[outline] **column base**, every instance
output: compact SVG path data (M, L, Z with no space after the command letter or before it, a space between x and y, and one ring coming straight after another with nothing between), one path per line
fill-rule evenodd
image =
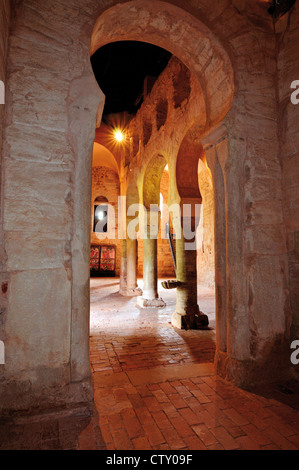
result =
M239 360L229 356L227 352L216 350L214 365L215 364L216 374L240 388L247 389L252 389L271 386L279 384L285 384L289 381L293 380L298 381L298 377L294 376L294 372L291 366L289 351L289 345L285 344L280 344L278 349L275 350L275 346L268 349L268 355L263 356L256 360L250 359Z
M123 296L129 297L142 296L143 293L141 288L136 287L138 288L125 288L120 290L119 293Z
M172 324L175 328L179 329L190 330L190 329L197 330L203 330L208 329L209 323L208 316L200 312L197 314L193 314L189 315L185 314L181 314L175 311L172 316Z
M137 302L137 306L138 306L142 308L162 308L166 306L166 303L161 298L153 299L146 299L142 297L138 297Z

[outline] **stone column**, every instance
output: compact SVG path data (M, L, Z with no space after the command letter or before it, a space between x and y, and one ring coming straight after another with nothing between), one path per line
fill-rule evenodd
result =
M158 280L157 257L157 249L159 226L159 217L155 224L150 224L149 220L146 229L146 237L143 241L143 296L138 298L137 303L140 307L165 307L165 302L159 297L158 290Z
M208 326L208 320L207 316L201 313L197 302L197 265L196 261L197 257L196 246L196 230L200 219L196 215L196 205L201 203L201 199L183 200L182 198L181 205L182 216L181 219L181 232L177 235L176 244L177 281L177 296L176 309L172 317L172 323L174 327L181 329L198 329ZM190 206L191 213L187 214L183 207L185 204ZM190 231L190 235L186 236L188 231ZM192 231L193 237L190 237Z
M245 262L244 249L244 159L246 155L246 144L243 138L238 138L228 135L225 125L221 126L201 142L204 146L208 165L212 173L215 195L215 231L216 257L215 261L216 269L216 312L217 346L215 358L216 371L222 376L231 379L238 384L245 383L252 372L252 364L250 355L249 328L250 317L248 284L249 276Z
M120 270L120 288L119 293L122 295L126 295L127 289L127 241L128 240L125 239L121 240L121 249Z
M126 245L127 247L127 273L126 294L124 295L131 296L138 296L142 295L142 290L138 288L137 281L137 239L132 239L128 237Z
M216 306L216 355L220 352L227 352L227 328L226 305L226 231L225 208L225 200L224 183L222 169L219 163L215 145L210 145L205 148L207 163L212 175L214 191L215 223L215 284Z
M134 220L130 217L126 217L126 219L122 219L125 227L126 225L126 231L122 233L127 237L122 240L121 272L120 281L120 294L126 296L134 296L141 295L142 293L141 289L138 289L137 282L137 232L132 233L128 228L129 224Z
M244 230L244 201L245 197L244 190L244 160L246 153L246 144L244 140L238 139L229 136L217 142L216 147L217 158L222 169L223 174L225 198L226 238L226 293L227 351L230 360L243 361L247 361L250 357L250 343L249 336L250 332L249 307L250 302L248 288L248 271L245 263ZM245 363L241 366L246 368ZM240 364L236 365L239 369Z
M133 291L137 286L137 274L136 266L137 244L137 240L133 240L129 238L127 240L127 289Z
M143 294L144 298L151 300L158 298L157 275L157 240L153 239L144 240L144 251L143 274L143 282L144 280Z

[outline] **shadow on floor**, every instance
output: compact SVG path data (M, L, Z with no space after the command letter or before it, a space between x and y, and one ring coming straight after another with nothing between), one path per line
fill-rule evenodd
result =
M299 410L299 381L294 379L288 381L275 384L267 386L250 388L250 392L265 398L268 400L271 399L288 406L295 410Z
M93 404L92 407L85 410L75 411L59 411L43 415L33 415L27 416L17 415L12 418L0 419L0 450L101 450L105 450L105 444L99 426L99 419L97 413L96 408Z
M190 364L213 363L215 354L215 342L213 338L204 335L210 332L196 332L198 335L194 334L195 332L177 334L171 327L167 328L157 328L156 332L152 328L149 332L145 325L144 332L140 329L133 334L119 335L118 338L105 336L106 343L111 343L114 353L113 360L123 372L135 370L139 370L161 366Z
M189 353L192 358L194 362L200 363L209 362L214 362L216 348L215 329L209 327L204 330L190 330L188 331L175 329L177 335L181 337L188 349Z

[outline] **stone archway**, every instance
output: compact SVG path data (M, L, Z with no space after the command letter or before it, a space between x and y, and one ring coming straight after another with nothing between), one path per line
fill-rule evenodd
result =
M167 50L180 59L196 76L202 88L205 98L207 113L205 126L208 129L222 121L231 106L234 93L234 82L232 65L226 52L214 34L200 21L182 9L166 2L161 1L149 2L145 0L136 0L116 5L104 12L97 21L92 34L91 45L91 55L108 43L125 40L133 40L151 43Z
M291 315L288 295L289 279L286 263L289 254L283 216L283 193L286 183L281 184L280 137L277 133L277 83L282 79L275 66L276 40L264 41L264 31L243 12L234 9L233 2L215 6L210 2L188 2L180 9L177 0L155 1L86 0L80 7L72 2L33 2L25 0L13 3L10 34L4 33L9 46L6 75L6 103L3 124L1 210L3 303L0 329L1 339L5 342L6 365L0 368L1 408L24 408L29 403L61 403L67 400L82 401L90 392L86 383L90 378L88 338L89 308L89 217L91 157L98 103L100 121L104 99L94 78L89 60L90 53L108 42L128 39L152 42L169 50L191 70L201 86L204 102L198 109L198 117L203 116L201 131L206 140L203 144L215 188L216 233L222 240L227 250L216 254L216 273L219 304L228 317L217 318L224 324L229 324L226 341L219 348L219 372L239 384L277 375L290 363L280 354L289 352L288 338ZM234 95L234 106L226 120L224 132L216 128L230 107ZM39 207L45 195L44 180L48 181L47 198L52 204ZM237 85L235 95L232 67L225 48L231 52ZM28 191L21 200L15 198L16 188ZM255 223L246 225L244 213L255 219ZM50 387L57 387L60 396L49 393ZM162 102L159 111L163 123L165 108ZM214 34L220 35L223 48ZM203 23L207 21L213 34ZM272 61L264 61L269 53ZM175 136L178 141L185 132ZM281 56L278 64L286 63ZM264 202L263 194L270 198Z
M22 207L8 195L15 183L11 176L18 163L9 158L20 146L22 132L26 132L26 137L33 145L39 164L29 158L24 167L31 179L33 167L39 175L32 183L36 196L42 196L44 189L41 183L53 168L46 150L54 144L55 169L64 175L58 199L53 182L53 210L42 241L43 246L49 243L61 247L53 270L50 257L42 251L43 265L26 265L21 269L16 265L12 255L13 243L6 243L7 261L5 268L9 285L5 321L7 364L3 377L6 381L5 390L0 394L6 396L4 407L25 407L34 395L42 403L83 402L90 394L89 331L89 272L91 171L95 124L100 122L105 100L96 82L89 61L89 45L86 39L92 26L93 16L97 10L96 2L89 2L81 15L67 3L64 8L67 12L64 18L56 12L48 23L49 14L55 5L54 0L39 7L42 24L37 21L30 34L43 36L47 64L42 67L43 77L34 60L22 63L23 57L14 53L23 41L13 31L9 55L10 69L7 79L10 92L7 97L7 121L5 125L5 137L3 174L6 179L3 210L5 234L13 232L13 217L22 213L22 236L30 236L32 228L42 222L42 213L36 208L34 200L24 202ZM103 12L96 22L91 39L91 54L102 45L119 40L140 40L161 46L173 53L194 73L203 91L206 109L199 109L198 113L205 116L202 126L203 132L220 122L231 106L234 89L232 65L227 54L217 39L203 23L184 10L166 2L138 0L119 4ZM26 29L36 12L24 1L20 7L16 7L16 21ZM35 104L36 109L24 114L13 100L14 92L23 102L30 97ZM40 58L40 48L27 41L23 50L31 50ZM21 92L18 87L20 64L26 69ZM60 28L66 28L70 39L62 45ZM57 36L59 45L56 50L55 61L51 62L52 48ZM30 393L25 396L21 392L23 385L30 379ZM40 355L37 338L46 337ZM50 387L59 388L59 396L47 392ZM53 27L53 37L50 41L45 28ZM32 79L40 78L39 84L32 88ZM52 241L52 233L58 233L60 239ZM19 352L15 355L17 341ZM61 66L61 77L57 76ZM14 380L21 386L15 387ZM60 172L66 166L68 171ZM30 250L36 246L32 242ZM49 312L46 303L51 306Z
M196 135L201 139L220 124L231 107L234 94L234 80L232 66L228 55L214 34L200 21L182 9L166 2L159 1L150 3L143 0L136 0L113 6L104 12L98 19L93 29L90 54L92 55L101 47L109 43L125 40L148 42L168 50L175 56L193 73L200 87L202 100L197 112L189 123L189 128L186 132L189 137L185 137L181 143L181 151L186 150L189 144L188 140L191 134ZM178 192L176 187L172 194L173 202L184 197L181 186ZM202 150L201 144L197 143L194 148L194 152ZM148 195L143 192L144 204ZM196 175L198 161L195 156ZM142 302L142 297L137 301ZM193 189L196 193L196 185Z

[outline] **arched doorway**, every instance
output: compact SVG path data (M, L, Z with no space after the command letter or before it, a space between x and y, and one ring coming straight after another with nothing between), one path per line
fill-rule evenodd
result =
M4 284L5 306L3 330L8 361L2 376L7 383L9 402L19 403L19 396L15 394L14 379L20 385L33 376L31 393L21 397L24 404L33 393L43 395L48 386L64 384L67 394L70 386L75 388L90 378L88 350L90 213L91 189L90 181L95 122L100 123L104 102L88 61L91 31L96 17L101 12L92 41L92 51L110 42L123 40L146 41L160 45L175 54L197 78L202 90L203 102L197 113L203 118L200 133L207 136L205 150L215 185L216 237L225 235L227 251L218 256L216 265L218 304L230 314L227 353L223 361L232 372L229 377L246 375L248 363L254 366L264 364L263 353L271 360L270 350L285 333L286 295L281 287L285 276L272 247L266 261L260 252L253 257L253 246L245 246L248 239L259 242L258 227L245 227L244 216L245 189L242 184L246 167L247 188L253 186L253 202L258 201L257 177L251 170L255 165L255 152L259 152L265 165L269 142L274 142L275 154L278 145L276 129L269 108L265 115L271 122L266 136L253 136L256 123L260 123L251 94L246 95L238 90L235 95L235 105L227 120L229 142L226 131L210 135L210 128L220 122L230 107L233 95L233 73L225 48L230 48L237 76L259 97L263 97L263 90L255 88L255 67L244 71L244 57L248 52L251 64L255 64L255 54L260 58L261 72L266 70L260 41L251 41L253 49L248 48L253 31L246 15L240 15L230 4L230 14L218 11L220 21L216 20L212 7L206 1L193 9L198 18L205 17L215 32L223 37L224 48L207 27L189 13L167 2L129 1L105 10L104 2L87 0L79 10L67 1L57 9L53 8L56 2L52 0L32 9L27 1L16 3L11 33L8 76L7 117L4 130L3 194L4 252L4 281L8 283L8 291ZM36 258L28 256L24 265L14 258L16 243L11 237L16 217L19 222L22 254L38 253L35 245L46 247ZM28 172L32 192L19 202L11 195ZM48 181L52 205L41 209L34 204L45 196L43 181L55 168L56 173ZM43 55L37 41L23 41L19 28L26 28L35 23L36 33L42 41ZM26 112L12 100L14 92L22 104L29 98L36 106L26 107ZM275 102L275 75L269 81L269 101ZM271 209L281 211L281 191L271 201ZM267 291L258 288L264 273L268 273ZM165 103L159 102L160 125L164 120L166 109ZM38 224L43 229L32 242L31 232ZM277 301L270 297L278 284L280 295ZM264 178L261 183L271 191L272 180ZM236 22L235 35L230 32L230 17ZM270 229L283 240L280 231L272 224ZM45 338L42 351L38 354L40 336ZM57 256L53 270L52 243ZM37 86L32 87L32 76L39 79ZM50 41L46 29L50 27L53 31ZM238 119L242 107L246 118ZM247 136L254 144L249 151ZM22 140L32 143L26 150ZM62 178L57 192L57 175ZM61 30L70 40L62 40ZM48 60L39 66L40 57ZM266 294L266 307L262 308Z
M143 1L137 1L115 6L105 12L97 21L93 32L91 44L91 55L107 44L119 41L144 41L166 49L180 59L196 76L202 91L202 97L198 111L198 115L194 117L193 125L199 135L203 137L224 118L231 105L234 89L232 68L228 56L215 37L204 25L187 13L172 5L162 2L156 2L150 5ZM173 35L165 34L171 24ZM184 28L184 37L180 36L179 31ZM160 109L164 110L165 106L161 103ZM109 26L114 23L113 29ZM172 200L175 194L171 194ZM146 200L147 195L143 194ZM145 134L148 126L144 130Z

